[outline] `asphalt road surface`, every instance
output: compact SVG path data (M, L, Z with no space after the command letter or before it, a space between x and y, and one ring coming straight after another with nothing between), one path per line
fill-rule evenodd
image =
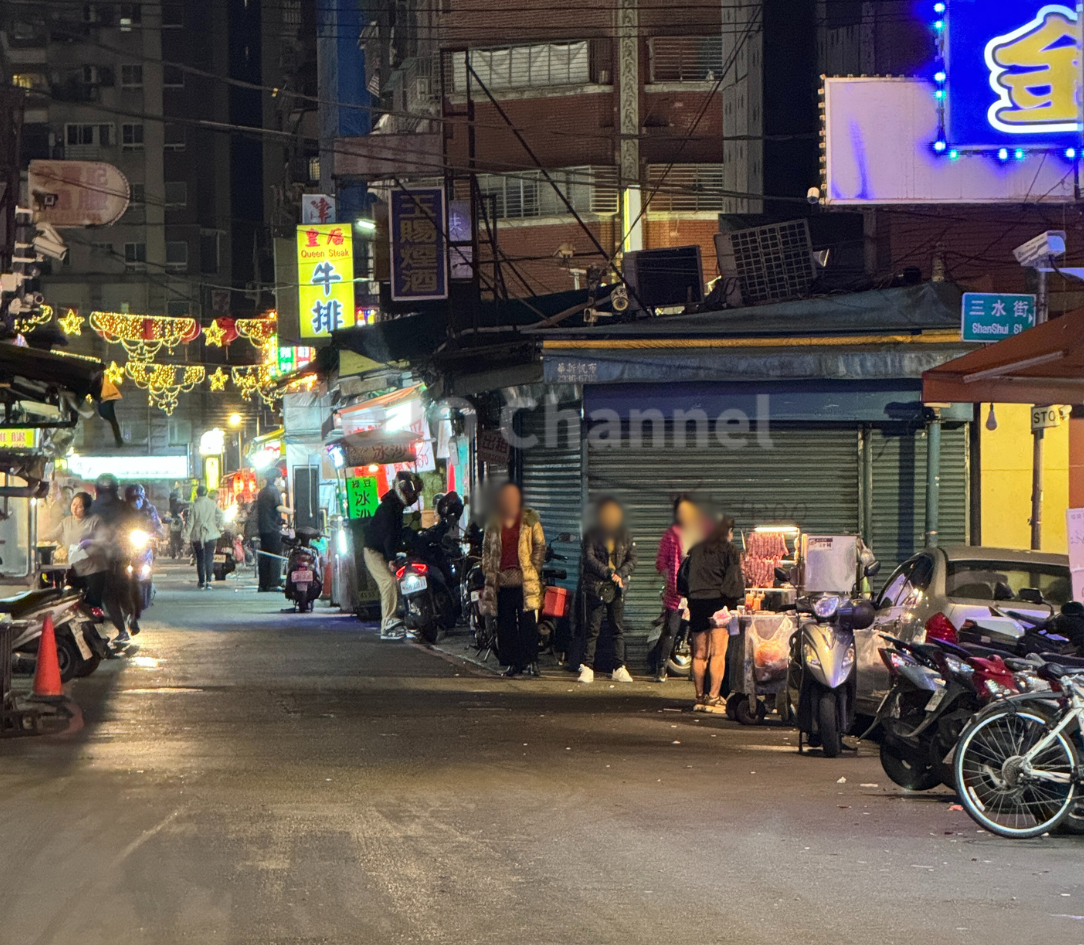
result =
M696 943L856 943L1084 943L1084 838L1060 837L1010 843L979 831L946 793L908 796L885 779L872 746L840 760L797 755L795 733L780 727L747 728L686 712L692 688L683 682L579 685L556 668L541 680L504 680L420 647L379 642L373 628L320 607L314 615L282 614L282 597L257 593L241 579L201 594L175 569L166 573L136 649L69 688L85 715L82 729L64 736L0 742L0 945L167 943L515 943Z

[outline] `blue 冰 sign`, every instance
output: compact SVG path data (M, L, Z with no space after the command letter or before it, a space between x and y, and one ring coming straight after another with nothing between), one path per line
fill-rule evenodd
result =
M1075 2L1050 3L1039 0L946 0L941 26L944 37L944 83L942 103L947 144L953 148L1005 148L1010 154L1019 149L1079 149L1082 141L1082 21Z
M1036 324L1036 295L988 293L964 293L962 303L961 337L963 341L984 342L995 342L1021 333Z

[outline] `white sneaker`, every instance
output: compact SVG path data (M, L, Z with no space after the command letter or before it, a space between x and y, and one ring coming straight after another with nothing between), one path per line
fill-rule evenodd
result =
M592 668L582 665L581 664L578 680L581 683L593 683L594 679L594 672Z
M618 682L627 683L631 683L634 681L632 677L625 666L622 666L612 672L612 680Z

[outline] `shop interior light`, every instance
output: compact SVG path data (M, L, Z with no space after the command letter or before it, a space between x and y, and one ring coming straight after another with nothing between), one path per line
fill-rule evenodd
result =
M795 525L768 525L764 526L758 526L754 528L754 532L759 533L773 533L796 534L800 533L800 528Z
M367 471L371 473L375 473L379 472L379 465L374 463L375 464L371 464L367 467Z
M374 221L361 218L357 218L354 223L355 228L360 232L371 234L376 232L376 225Z

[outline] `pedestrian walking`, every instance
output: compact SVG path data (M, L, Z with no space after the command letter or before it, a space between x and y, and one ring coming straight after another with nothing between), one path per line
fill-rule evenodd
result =
M660 635L650 661L657 682L665 682L667 677L667 667L683 617L686 603L677 588L677 579L680 568L690 548L702 540L705 529L703 513L688 495L683 494L676 497L673 503L673 522L661 539L656 560L656 570L664 577L662 625Z
M280 473L276 470L267 476L264 487L257 496L256 505L257 526L259 535L261 552L258 558L258 589L261 593L282 590L281 574L282 566L282 514L284 507L280 488L282 481Z
M745 593L739 552L732 543L734 519L723 515L718 520L712 533L704 540L690 549L686 566L688 576L687 589L690 637L692 642L693 678L697 705L715 706L721 704L720 692L724 675L729 634L729 626L716 627L711 617L724 608L735 609ZM710 678L710 689L705 690L705 677Z
M420 493L420 480L409 472L399 472L391 488L382 496L376 513L365 523L363 557L366 567L377 586L381 604L380 634L382 638L399 638L403 635L402 622L398 615L399 593L395 575L395 562L403 536L403 516L405 509L416 502Z
M624 594L637 562L635 546L631 533L624 526L623 508L615 498L607 497L598 502L595 525L585 535L582 545L582 586L586 607L585 641L584 654L579 670L579 683L594 682L594 667L598 640L604 618L608 619L613 641L613 659L612 680L620 682L634 682L625 665Z
M221 512L214 500L209 497L207 487L201 484L197 489L196 498L190 509L187 523L188 539L191 543L196 563L198 586L200 590L211 588L213 579L214 554L217 541L221 534Z
M524 507L519 486L507 482L497 494L495 511L488 523L483 537L482 564L485 580L482 601L484 614L496 617L498 659L507 667L504 676L514 677L528 671L537 675L538 632L537 617L542 605L541 570L547 553L544 533L537 511Z

